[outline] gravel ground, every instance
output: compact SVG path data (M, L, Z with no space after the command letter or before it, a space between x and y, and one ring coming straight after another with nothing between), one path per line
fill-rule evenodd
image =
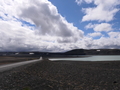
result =
M73 61L55 61L43 60L43 61L27 65L16 68L9 71L4 72L0 73L0 90L119 90L120 88L120 63L119 61L95 62L91 62Z
M18 62L27 61L32 60L40 58L38 57L18 57L10 56L12 57L8 56L10 57L6 56L0 56L0 65L10 64Z

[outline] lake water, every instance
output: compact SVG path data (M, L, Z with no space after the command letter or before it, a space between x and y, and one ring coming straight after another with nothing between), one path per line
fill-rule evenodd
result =
M120 61L120 55L92 55L84 57L72 58L50 58L51 61L60 60L65 60L78 61Z

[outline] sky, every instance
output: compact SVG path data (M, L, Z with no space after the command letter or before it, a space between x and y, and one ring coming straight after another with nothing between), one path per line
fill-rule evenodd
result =
M60 52L67 51L73 49L120 49L120 0L66 0L0 0L0 51L41 51L56 52Z

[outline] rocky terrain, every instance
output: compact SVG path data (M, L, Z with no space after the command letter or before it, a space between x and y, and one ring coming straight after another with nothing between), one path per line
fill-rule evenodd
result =
M120 86L120 63L119 61L103 62L91 62L73 61L50 61L46 59L45 60L35 63L23 66L13 69L9 71L3 72L0 73L0 90L119 90Z
M20 57L8 56L0 56L0 65L9 64L19 62L32 60L40 58L38 57Z

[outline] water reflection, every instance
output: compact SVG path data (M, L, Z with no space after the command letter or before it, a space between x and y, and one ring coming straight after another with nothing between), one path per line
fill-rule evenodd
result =
M77 57L73 58L75 57L69 58L51 58L49 59L53 61L58 60L65 60L78 61L120 61L120 55L93 55L89 56L91 55L87 56Z

